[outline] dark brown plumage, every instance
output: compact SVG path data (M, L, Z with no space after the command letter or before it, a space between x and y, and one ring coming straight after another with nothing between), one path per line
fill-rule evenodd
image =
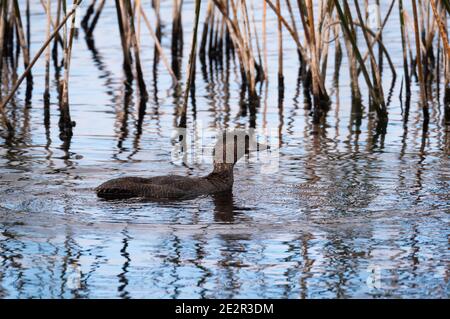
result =
M214 149L214 171L205 177L189 177L174 175L151 177L152 178L130 177L126 177L113 179L104 183L96 188L97 195L102 198L109 199L121 199L137 197L142 197L148 199L183 199L196 197L202 195L211 194L220 192L231 191L233 186L233 169L236 162L249 151L254 151L268 147L254 142L250 142L249 135L242 130L236 130L222 135L223 139L219 139Z

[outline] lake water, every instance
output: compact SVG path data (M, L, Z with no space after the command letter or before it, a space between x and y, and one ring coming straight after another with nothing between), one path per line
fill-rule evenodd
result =
M199 161L182 166L172 156L175 127L175 106L183 99L171 89L171 79L161 61L153 73L153 41L143 24L141 39L142 62L149 95L140 130L136 82L130 96L125 96L122 52L113 2L107 1L89 47L82 29L74 43L70 84L71 115L76 124L70 143L59 138L59 115L53 70L49 126L43 125L46 119L42 96L44 88L44 59L40 60L34 70L34 89L30 106L24 104L24 86L7 110L16 127L15 138L0 137L0 297L5 298L422 298L449 298L450 127L445 126L441 92L435 90L430 105L429 131L423 133L422 112L417 100L418 86L414 86L408 123L404 126L400 99L402 67L401 43L398 39L398 11L395 7L384 37L399 75L391 91L387 135L376 135L366 106L359 125L355 123L351 105L347 59L343 60L339 80L339 90L333 89L333 60L330 64L327 86L333 102L324 126L315 127L304 105L303 87L298 79L299 62L294 45L285 33L285 97L278 101L276 44L268 47L270 82L261 88L261 103L253 119L246 109L247 101L241 97L241 80L238 62L231 61L228 68L197 64L195 110L190 99L186 124L190 134L202 127L209 129L245 127L254 119L257 129L264 128L274 132L279 147L277 169L268 172L259 161L241 160L235 169L233 194L208 196L186 201L155 203L140 200L104 201L97 198L93 189L105 180L121 176L153 176L171 173L196 176L209 173L212 165ZM32 39L31 52L36 53L45 36L45 14L37 1L31 8ZM183 8L184 56L181 69L185 70L190 47L193 1L185 1ZM163 48L170 59L172 1L162 1ZM267 43L277 43L276 27L269 27ZM391 86L389 69L386 65L384 78L386 93ZM257 22L261 14L259 2L255 2ZM154 21L150 5L144 2L148 15ZM274 26L276 17L269 11L268 20ZM362 76L359 83L365 92Z

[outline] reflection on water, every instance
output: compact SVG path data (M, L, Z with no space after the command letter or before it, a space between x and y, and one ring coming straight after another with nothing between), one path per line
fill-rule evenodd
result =
M76 125L72 139L61 139L58 123L59 118L54 81L49 105L42 101L44 61L36 66L33 96L28 105L19 98L8 112L17 129L15 136L3 136L0 140L0 297L99 298L176 298L247 297L251 298L398 297L449 297L449 269L448 214L450 210L450 130L443 122L442 93L434 92L428 130L423 130L422 112L416 100L399 101L400 83L388 83L390 120L386 136L377 132L366 108L356 104L348 86L347 61L342 59L341 73L330 75L330 86L341 84L333 90L333 105L323 126L314 125L307 105L310 97L304 95L295 47L286 40L285 65L292 68L286 73L284 99L279 99L275 81L261 89L261 104L256 106L248 101L241 84L239 64L225 58L222 65L208 60L197 68L195 94L185 119L177 118L181 88L171 88L173 81L161 63L155 66L153 41L142 41L142 58L149 94L148 102L138 100L136 83L125 86L113 4L107 4L93 38L85 40L83 31L75 43L71 84L71 112ZM97 199L92 189L106 179L125 175L152 176L169 172L190 175L207 174L211 168L205 162L182 167L171 162L173 126L184 120L189 132L194 132L201 121L206 128L249 127L276 129L280 143L279 171L275 174L260 174L260 163L242 161L237 166L233 193L202 197L188 201L153 203L137 200L109 202ZM32 15L34 53L45 34L43 15ZM162 27L162 42L166 52L170 51L170 18ZM172 60L183 80L188 45L183 45L184 58ZM276 79L276 48L269 48L271 78ZM396 34L387 31L384 39L400 53L402 44L392 40ZM160 15L170 17L170 2L163 2ZM191 30L188 13L184 13L185 40ZM186 12L193 12L191 3L186 3ZM275 42L277 32L267 34ZM394 61L401 72L401 61Z

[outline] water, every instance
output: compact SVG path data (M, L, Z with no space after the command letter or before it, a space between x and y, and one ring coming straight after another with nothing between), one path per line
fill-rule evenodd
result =
M277 46L269 46L270 87L261 91L262 102L255 118L257 128L275 128L280 145L278 173L261 174L261 163L242 160L236 167L233 194L208 196L186 201L156 203L134 200L110 202L97 199L92 189L107 179L125 175L150 176L171 173L202 176L211 170L209 163L192 163L186 167L171 160L176 97L171 89L171 79L161 62L153 74L153 43L143 25L141 43L145 78L150 93L141 130L138 125L137 87L125 103L121 51L113 4L108 2L95 32L95 50L89 50L82 31L74 45L70 91L72 119L77 123L70 144L59 139L57 99L53 84L50 124L46 129L42 98L44 63L40 61L34 71L35 84L30 109L24 106L22 90L9 113L18 130L13 140L0 138L0 298L255 298L449 298L449 293L450 129L443 124L442 96L433 95L429 131L423 134L422 114L417 101L413 99L408 123L404 128L399 97L401 79L394 84L389 107L390 120L386 135L376 135L365 110L360 126L353 124L347 62L342 62L339 93L332 89L333 64L327 78L333 102L325 127L316 128L304 105L303 90L298 81L298 60L292 41L285 40L285 98L279 105L276 81ZM250 117L241 107L246 101L240 98L240 77L238 65L232 62L229 70L197 69L195 111L190 103L187 121L190 133L200 123L207 128L248 127ZM397 39L397 12L394 8L392 20L384 35L398 72L402 75L401 45ZM32 5L32 52L36 52L45 34L45 17L37 3ZM183 19L185 34L183 71L186 67L193 8L193 1L186 1ZM165 1L162 8L164 20L163 43L166 53L170 53L171 1ZM276 28L269 28L269 43L276 43ZM391 87L389 71L386 66L384 87Z

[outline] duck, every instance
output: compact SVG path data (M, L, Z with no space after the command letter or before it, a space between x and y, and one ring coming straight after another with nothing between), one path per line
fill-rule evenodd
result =
M213 169L211 173L202 177L195 177L175 175L158 176L146 178L142 177L125 177L117 178L107 181L99 186L95 189L96 193L99 198L110 200L121 199L127 199L140 197L149 200L170 200L194 198L200 196L232 191L234 180L233 172L235 164L246 154L250 152L266 150L270 148L267 144L257 143L253 135L242 129L237 129L230 131L223 131L218 134L217 139L213 152Z

